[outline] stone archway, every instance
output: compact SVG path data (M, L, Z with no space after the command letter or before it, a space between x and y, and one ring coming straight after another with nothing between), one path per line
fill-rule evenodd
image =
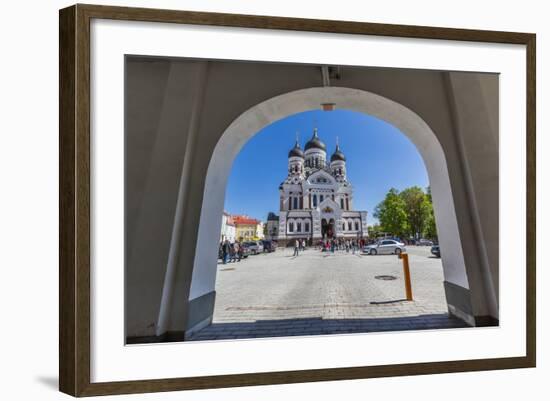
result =
M196 299L214 290L216 277L216 241L211 240L219 235L226 185L233 161L244 144L265 126L293 114L320 108L323 103L334 103L339 108L368 114L383 120L395 126L415 144L425 163L431 185L434 208L441 247L447 251L442 254L445 281L464 289L470 289L458 227L445 154L435 134L422 118L405 106L381 96L362 90L338 87L319 87L294 91L267 100L242 113L224 132L216 146L209 164L205 185L189 300ZM449 303L449 311L471 324L475 324L473 317ZM207 318L195 326L208 324Z

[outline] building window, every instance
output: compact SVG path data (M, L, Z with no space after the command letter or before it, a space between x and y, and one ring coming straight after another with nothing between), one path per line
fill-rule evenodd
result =
M297 224L297 232L301 232L301 224L299 221Z
M313 206L316 207L317 205L317 196L315 193L313 196Z
M348 223L348 230L351 231L352 229L352 223L350 220Z
M344 231L346 230L346 226L345 223L343 223L342 228L343 232Z
M293 198L293 204L294 202L293 207L294 209L298 209L298 198L296 197Z
M355 230L358 231L359 231L359 223L357 222L355 222Z
M294 224L293 222L289 222L289 232L294 232Z
M305 225L305 232L309 232L310 230L309 225L310 224L306 222Z
M340 200L340 205L341 209L344 209L344 200L342 197Z
M324 199L324 195L320 195L320 203L322 203Z

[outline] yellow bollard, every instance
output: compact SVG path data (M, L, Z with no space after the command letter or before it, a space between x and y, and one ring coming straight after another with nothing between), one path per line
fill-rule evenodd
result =
M406 253L399 253L398 258L403 260L403 267L405 284L406 294L406 298L409 302L413 300L412 289L410 272L409 265L408 254Z

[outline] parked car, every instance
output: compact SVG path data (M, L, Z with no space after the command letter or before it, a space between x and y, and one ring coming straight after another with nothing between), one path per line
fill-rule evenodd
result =
M395 254L397 255L401 253L406 251L405 245L401 242L394 240L388 239L384 239L386 240L381 240L373 244L365 246L363 249L363 253L366 253L371 255L384 254Z
M250 251L248 247L241 244L242 253L242 257L243 259L247 258L250 254Z
M434 245L433 241L426 239L420 239L417 241L417 245L422 246L432 246Z
M275 251L277 246L275 242L270 240L264 240L262 241L263 247L263 251L266 252L270 253Z
M251 254L255 255L263 252L264 248L262 242L260 241L249 241L244 243L248 248Z
M431 249L431 253L435 256L439 258L441 257L440 249L439 245L433 245Z

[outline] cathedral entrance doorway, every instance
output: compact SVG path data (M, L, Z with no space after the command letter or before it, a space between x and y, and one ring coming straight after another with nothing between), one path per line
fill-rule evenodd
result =
M331 219L327 221L324 217L321 221L321 231L323 239L327 239L335 237L334 236L334 219Z

